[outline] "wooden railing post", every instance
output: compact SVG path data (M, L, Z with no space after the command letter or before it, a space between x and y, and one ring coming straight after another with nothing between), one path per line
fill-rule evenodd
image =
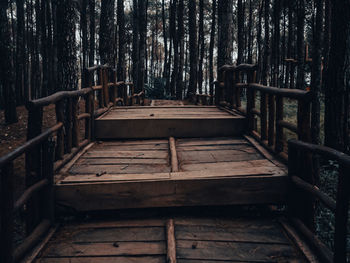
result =
M343 164L340 164L338 179L337 199L336 206L335 227L334 248L335 246L334 257L334 262L345 263L347 262L347 244L348 222L348 215L350 196L349 185L350 187L350 179L348 171L350 170L350 167Z
M64 132L65 126L64 126L58 131L57 132L57 139L56 156L56 160L62 160L64 155ZM56 102L55 108L56 106L56 118L58 124L60 122L64 124L65 123L64 116L64 103L63 99Z
M275 99L274 95L270 94L268 96L268 146L272 147L274 145L275 133Z
M74 147L78 147L79 145L80 130L79 127L79 120L77 119L78 115L78 105L79 99L78 97L74 97L72 100L72 146Z
M13 254L14 248L13 250L14 218L14 212L13 214L14 202L13 196L14 188L14 184L13 163L11 162L1 168L0 181L0 231L0 262L7 263L14 263Z
M105 107L108 107L109 105L109 96L108 79L108 69L109 68L105 67L101 69L102 73L102 88L104 96L104 102L103 102Z
M103 86L102 87L98 92L98 102L99 108L103 108L104 106L104 94L103 81L104 83L103 78L103 70L101 66L98 70L98 78L99 82L98 80L99 85Z
M32 150L26 152L25 159L26 175L25 180L25 184L27 188L31 186L38 181L41 175L41 147L37 146ZM28 120L27 137L27 141L41 134L42 130L43 109L40 105L39 107L33 106L28 109ZM37 197L33 197L32 200L27 201L26 220L26 232L29 233L33 230L39 219L39 213L37 203Z
M240 77L241 75L239 71L236 71L234 77L235 90L234 91L235 106L237 109L241 107L241 89L235 85L238 83L240 83Z
M73 107L71 98L68 98L66 101L66 110L65 114L66 116L64 124L65 122L65 135L66 149L66 153L71 153L72 149L72 127L73 115L72 117L73 112L72 107Z
M276 132L275 147L275 151L277 154L283 151L284 146L283 133L283 128L280 124L280 120L281 122L283 119L283 97L279 96L276 96Z
M85 139L91 141L94 135L93 133L93 129L94 121L93 122L94 116L94 108L95 98L95 94L93 90L90 90L92 91L85 95L85 112L90 114L90 118L86 118L85 121ZM86 68L85 70L85 80L87 87L91 88L92 86L92 81L88 70Z
M54 221L54 207L55 203L54 198L54 151L55 143L52 137L49 137L44 143L42 148L43 168L43 176L48 180L48 184L45 188L42 199L43 203L43 207L44 215L45 218L50 220L51 223L55 222Z
M260 92L260 99L261 97L260 105L260 109L261 117L260 115L261 127L261 139L262 141L266 141L268 137L267 136L268 132L267 131L267 97L265 93L264 92Z
M310 122L311 115L310 112L310 103L307 101L303 100L299 100L298 107L297 123L298 127L298 132L299 140L305 141L306 142L310 142L311 140L311 136L310 131L311 133Z
M231 105L231 107L234 107L234 94L233 77L233 73L231 69L227 69L225 72L225 77L224 81L225 89L225 101Z

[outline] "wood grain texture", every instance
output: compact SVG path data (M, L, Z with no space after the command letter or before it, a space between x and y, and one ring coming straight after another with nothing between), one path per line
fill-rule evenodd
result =
M169 219L166 223L167 242L167 262L170 263L175 263L177 262L176 257L176 247L175 232L174 221L173 219Z

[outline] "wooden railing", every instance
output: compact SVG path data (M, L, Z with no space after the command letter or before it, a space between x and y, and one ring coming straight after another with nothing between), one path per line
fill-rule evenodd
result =
M312 95L312 92L294 89L285 89L261 85L256 83L256 73L257 65L242 64L238 66L230 66L226 65L220 68L218 75L218 81L215 82L215 104L237 110L242 114L246 115L247 119L247 132L260 142L263 145L286 161L288 157L284 150L287 143L285 138L283 129L287 129L298 135L299 140L310 142L310 121L311 115L310 111ZM284 108L284 98L296 100L298 105L297 124L292 123L285 121L283 116ZM246 90L247 103L245 108L243 108L241 99L243 89ZM260 93L260 108L256 107L257 92ZM258 132L257 115L260 119L260 132Z
M323 262L347 263L347 250L346 246L347 242L350 189L350 156L327 147L315 145L295 140L290 140L288 144L289 159L288 162L288 172L290 180L290 185L288 201L288 207L289 217L297 229L317 251ZM337 188L336 201L320 190L316 184L313 175L312 167L309 161L315 155L331 160L337 161L339 165ZM314 233L315 225L315 199L324 204L325 207L335 214L334 253L319 240Z
M144 92L134 95L132 83L116 82L115 70L107 66L96 66L85 70L84 85L88 86L79 90L58 92L50 96L28 102L26 106L28 110L27 142L23 145L0 159L0 168L1 172L0 187L0 262L5 263L18 262L39 240L54 222L54 198L53 194L54 174L57 171L73 158L79 151L94 139L94 119L108 111L113 105L143 104L144 98ZM23 194L18 199L14 200L15 181L14 174L14 161L25 153L25 188ZM25 209L26 237L18 247L13 248L14 232L14 222L15 212ZM56 122L53 126L43 131L43 109L50 105L55 105ZM80 128L81 121L85 122L84 127ZM83 112L80 107L84 108Z

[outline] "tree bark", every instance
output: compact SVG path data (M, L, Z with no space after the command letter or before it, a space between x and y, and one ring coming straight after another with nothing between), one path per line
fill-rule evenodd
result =
M13 63L11 55L11 39L7 14L8 4L8 0L4 1L0 1L0 58L0 82L2 86L4 98L5 122L9 124L14 123L18 121L17 117L15 96L13 78Z
M219 0L218 3L218 61L217 70L221 67L226 64L233 64L232 58L233 44L233 38L232 34L233 32L232 28L233 24L232 20L233 18L233 0Z
M215 42L216 22L216 0L213 0L212 3L212 16L211 21L212 19L211 26L210 42L209 51L209 83L210 87L209 92L212 97L214 94L214 83L213 85L214 79L214 66L213 59ZM211 103L213 102L212 100Z
M296 84L298 89L304 89L305 83L305 49L304 38L305 16L305 0L298 0L297 17L297 70L297 82Z
M126 52L125 25L124 5L124 1L122 0L118 0L117 5L117 14L118 34L118 35L119 46L118 55L117 77L118 81L125 81L126 79L126 67L125 56Z
M76 36L76 16L75 3L70 0L61 0L57 2L57 47L58 69L58 84L57 90L73 90L77 89L78 79L77 57Z
M338 150L346 152L349 152L349 103L350 81L350 51L349 47L350 43L350 4L348 0L334 0L332 8L331 42L329 56L329 64L326 76L325 105L325 144Z
M138 67L138 78L137 85L135 91L140 93L143 89L144 91L145 75L145 70L146 48L146 41L147 21L146 17L147 9L147 1L141 0L138 1L139 17L138 21L139 23L138 27L139 31L139 45L138 52L139 50Z
M199 60L198 71L198 88L199 94L203 93L202 89L203 81L203 66L205 45L204 38L205 38L204 33L204 2L203 0L199 0L199 22L198 41Z
M107 64L110 66L115 67L114 39L115 41L114 32L115 27L114 24L114 12L115 0L102 0L101 3L100 29L99 40L99 49L101 64Z
M238 48L238 52L237 65L241 64L243 63L244 45L244 12L243 7L242 0L238 0L237 5L237 25L238 29L237 30L238 34L237 38Z
M95 63L95 0L89 0L89 8L90 24L89 22L90 27L90 31L89 58L89 66L92 67Z
M197 67L198 69L197 61L198 57L197 50L197 35L196 16L196 1L194 0L190 0L188 1L189 23L189 41L190 63L190 77L188 89L187 94L188 99L192 99L196 92L197 88Z
M269 28L269 14L270 6L269 8L270 2L269 0L265 0L264 7L264 17L265 23L264 30L265 28L264 47L264 53L262 71L262 83L266 85L268 85L269 81L269 76L268 71L269 71L270 51L270 40L269 33L270 35Z
M177 35L178 35L179 56L178 74L176 84L176 97L179 101L180 100L182 99L183 85L183 78L184 58L184 21L183 23L184 17L184 12L183 14L184 6L184 0L179 0L178 7L177 17L178 25L178 31Z

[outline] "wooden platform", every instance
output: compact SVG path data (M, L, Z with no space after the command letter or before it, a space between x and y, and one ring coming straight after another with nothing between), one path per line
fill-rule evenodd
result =
M145 107L115 107L95 121L96 138L103 139L126 139L149 138L166 138L171 136L176 137L208 137L241 135L245 129L246 121L244 117L234 112L229 111L213 106L156 106L154 107L149 106Z
M219 138L178 138L167 140L135 140L98 142L87 147L84 152L64 168L57 178L56 189L56 199L58 204L81 211L133 208L215 205L246 204L279 204L284 202L286 197L287 178L285 167L278 162L259 146L251 138L243 137L221 137Z
M176 259L178 263L208 263L221 262L225 263L242 262L293 262L297 263L307 262L304 256L288 237L278 220L267 218L259 218L255 219L247 218L185 218L178 217L169 219L157 218L152 219L134 220L101 221L66 225L59 230L51 239L35 262L40 263L152 263L166 263L168 258Z

